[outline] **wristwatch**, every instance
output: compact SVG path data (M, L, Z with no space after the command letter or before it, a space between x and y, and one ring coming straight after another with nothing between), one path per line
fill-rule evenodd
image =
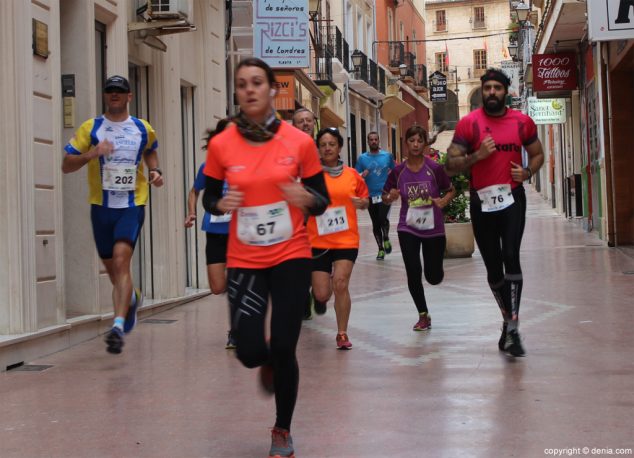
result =
M156 172L161 176L162 176L162 172L160 168L156 167L152 168L151 169L150 167L149 172Z

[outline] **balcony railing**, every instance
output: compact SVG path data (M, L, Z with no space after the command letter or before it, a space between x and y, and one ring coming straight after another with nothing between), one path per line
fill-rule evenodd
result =
M373 60L369 59L368 58L369 64L369 84L378 90L378 66Z
M404 54L405 50L403 42L389 42L389 67L397 67L404 62Z
M354 69L355 78L366 82L366 83L371 85L369 76L368 72L369 60L367 56L362 52L357 50L356 52L361 56L361 63L358 67Z
M415 81L417 86L421 86L426 88L428 87L427 80L427 69L426 65L422 64L418 64L416 65L415 66Z
M317 47L313 49L315 59L313 72L308 75L318 84L331 84L333 77L333 68L332 63L333 55L327 46L319 46L319 43Z
M347 58L346 60L348 46L339 28L335 26L325 26L320 28L320 33L317 42L320 48L326 53L328 53L331 57L339 60L347 71L349 71L349 63Z
M415 70L416 64L416 57L413 53L409 52L405 52L404 54L404 58L403 63L406 65L407 69L406 76L410 77L415 78L416 68Z
M387 93L386 92L386 74L384 69L380 67L378 69L378 90L383 94Z

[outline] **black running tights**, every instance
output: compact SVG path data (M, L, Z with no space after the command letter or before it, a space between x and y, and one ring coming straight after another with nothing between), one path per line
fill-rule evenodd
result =
M368 210L371 219L373 231L373 234L377 243L379 250L383 250L385 241L389 240L388 233L389 235L389 220L388 218L390 206L380 202L376 203L370 203Z
M228 293L232 314L232 328L237 344L236 352L239 360L249 369L265 364L271 364L274 371L274 381L276 408L277 413L275 426L289 430L298 392L299 372L296 356L296 348L300 333L303 311L303 304L307 296L311 278L310 259L292 259L266 269L231 268L228 272ZM272 305L270 345L265 340L264 326L269 297Z
M514 203L502 211L482 213L480 200L475 192L471 192L470 211L475 239L482 256L487 272L487 279L496 299L501 296L503 304L499 304L505 319L512 319L518 315L523 281L520 259L520 249L525 225L526 203L526 196L523 186L519 186L512 191Z
M426 238L421 238L408 232L398 231L398 236L403 259L405 266L409 290L419 313L428 312L422 280L423 268L421 264L421 248L424 265L424 272L425 278L430 284L435 285L441 283L444 277L443 262L446 245L446 236Z

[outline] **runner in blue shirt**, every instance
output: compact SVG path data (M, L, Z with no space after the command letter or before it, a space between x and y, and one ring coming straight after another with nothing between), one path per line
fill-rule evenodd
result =
M201 230L206 233L206 257L208 281L212 294L223 294L226 290L226 256L229 228L230 214L218 216L205 212L203 218ZM188 195L188 214L184 224L187 229L195 225L197 201L200 191L205 189L206 183L206 176L203 171L206 164L204 161L198 170L193 186ZM228 124L227 120L220 120L217 125L216 130L210 132L204 147L206 151L209 140L222 131ZM235 349L235 341L230 330L225 348L230 349Z
M380 149L379 136L377 132L370 132L367 136L369 151L362 154L358 159L355 168L365 180L370 194L370 204L368 208L372 223L374 236L378 246L377 260L383 260L386 254L392 253L392 246L389 240L389 218L388 220L390 206L382 202L382 192L389 173L395 166L394 158L389 152Z

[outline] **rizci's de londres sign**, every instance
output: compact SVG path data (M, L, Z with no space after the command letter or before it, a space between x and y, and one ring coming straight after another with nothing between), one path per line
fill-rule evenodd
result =
M577 70L576 55L573 53L560 53L556 54L539 54L533 55L532 61L533 73L533 88L534 92L562 91L577 89Z
M308 0L253 0L253 6L254 28L253 33L253 48L254 56L263 60L273 68L304 68L309 66L309 29Z

